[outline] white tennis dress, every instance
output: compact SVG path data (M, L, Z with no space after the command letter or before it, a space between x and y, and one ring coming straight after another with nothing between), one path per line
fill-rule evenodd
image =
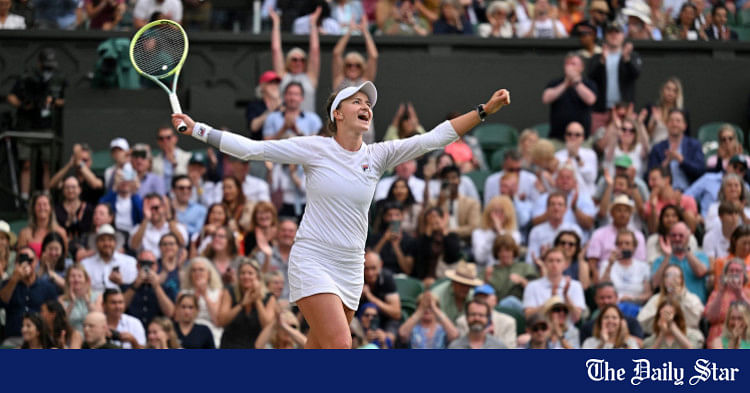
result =
M202 123L196 124L196 133L207 138L209 142L223 152L244 160L265 160L277 163L302 165L306 174L307 206L290 254L288 272L291 302L319 293L332 293L338 295L346 307L352 310L357 310L364 282L364 251L368 228L368 212L378 181L386 170L455 141L459 138L449 121L445 121L427 133L409 138L368 145L364 143L357 152L347 151L331 137L309 136L273 141L254 141L236 134L216 130Z

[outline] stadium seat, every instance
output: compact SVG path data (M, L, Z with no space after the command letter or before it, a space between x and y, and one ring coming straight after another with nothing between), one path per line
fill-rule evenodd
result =
M739 41L750 41L750 26L744 25L746 26L736 26L731 29L737 32Z
M464 174L467 176L473 181L479 195L483 195L484 187L485 180L491 175L492 171L482 170L477 170Z
M473 131L473 136L476 137L486 157L491 157L496 150L509 146L513 146L517 145L518 137L518 132L515 127L505 124L482 124Z
M105 150L92 151L92 164L91 169L96 175L103 176L106 169L113 164L113 159L112 161L110 150Z
M711 122L701 126L698 130L698 138L702 145L711 142L718 142L718 132L720 128L723 124L727 124L727 122ZM729 123L734 127L737 136L740 143L744 146L744 133L740 127L734 124Z
M549 123L541 123L528 128L530 128L536 130L539 137L540 138L547 138L549 134L550 128L550 127Z
M738 25L745 26L745 27L750 26L750 9L742 9L737 12L737 19Z
M398 293L400 298L402 311L402 317L405 319L409 317L417 308L417 298L424 290L421 281L403 274L394 275L394 278Z
M9 222L10 228L13 233L18 234L19 234L20 230L27 226L28 224L28 220L26 219L20 219L16 220L13 220Z
M498 150L494 152L490 159L490 167L491 171L496 172L501 170L503 163L505 155L512 147L505 147L504 149Z
M502 307L498 305L495 308L496 311L503 313L512 317L516 320L516 332L518 336L526 332L525 327L525 317L522 312L511 308Z

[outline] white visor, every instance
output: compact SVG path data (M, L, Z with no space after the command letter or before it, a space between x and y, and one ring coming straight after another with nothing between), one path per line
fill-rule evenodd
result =
M331 121L334 121L334 111L339 105L342 101L352 96L356 93L360 91L364 92L368 97L371 104L371 108L374 108L377 100L377 92L376 88L372 82L367 81L358 86L352 86L342 89L336 96L331 106L329 116Z

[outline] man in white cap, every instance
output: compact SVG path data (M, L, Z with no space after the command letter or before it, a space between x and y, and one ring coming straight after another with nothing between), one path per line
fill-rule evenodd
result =
M111 190L114 186L114 181L115 171L122 168L126 163L130 161L130 147L128 142L125 138L117 137L110 142L110 152L113 163L110 167L106 168L104 173L105 185L105 190Z
M617 195L612 203L610 209L611 223L596 230L592 236L587 249L587 259L592 263L597 263L600 269L604 267L604 265L612 253L616 251L615 242L619 231L625 229L631 229L638 243L634 253L635 260L646 261L646 256L645 237L640 231L633 228L629 228L630 220L634 210L634 202L626 195ZM598 277L597 273L594 277Z
M91 280L91 289L95 291L102 291L106 288L119 288L119 285L126 284L131 284L136 278L138 273L136 265L136 261L133 257L120 253L116 251L115 229L110 224L104 224L97 229L96 238L96 254L90 257L84 259L80 262L86 270Z
M143 217L142 208L143 203L141 198L135 191L137 187L136 182L136 178L137 174L130 163L126 163L123 167L115 171L113 189L108 192L105 196L101 198L100 203L106 203L111 206L115 216L115 226L118 231L129 232L142 221Z
M482 285L483 281L478 278L476 264L463 261L456 262L455 269L446 270L445 276L451 279L434 286L431 290L434 296L438 299L441 309L451 321L455 323L458 318L465 310L465 304L471 298L470 293L474 287Z

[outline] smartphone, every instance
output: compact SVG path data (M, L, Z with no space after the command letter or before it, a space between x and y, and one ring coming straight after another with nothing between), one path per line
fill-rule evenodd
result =
M396 233L400 231L401 221L397 220L390 222L390 231Z
M623 250L622 249L621 254L622 259L628 259L632 258L633 254L633 251L631 250Z
M114 266L112 269L113 272L119 272L119 266Z

